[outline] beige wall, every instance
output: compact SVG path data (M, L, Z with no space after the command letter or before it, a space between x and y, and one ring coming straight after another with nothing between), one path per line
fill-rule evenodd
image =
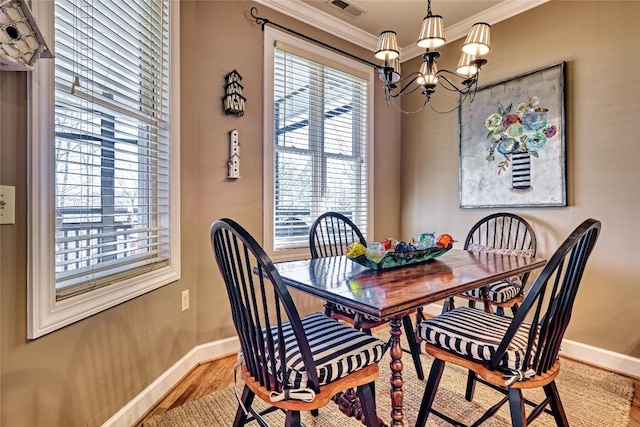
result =
M482 70L481 85L566 60L566 132L568 207L559 208L507 209L523 216L533 224L540 241L538 254L549 257L564 238L584 219L592 217L602 221L602 234L587 267L570 325L565 338L640 358L640 169L636 160L640 154L640 81L637 76L640 65L640 2L600 2L552 1L524 14L492 26L492 50L488 56L489 64ZM460 209L458 198L458 137L457 114L439 115L424 110L420 115L402 117L402 235L416 235L425 230L451 233L462 244L468 230L479 218L498 209ZM441 68L455 68L461 40L442 49ZM432 98L442 107L457 100L439 89ZM415 58L403 69L417 69L419 63Z
M196 345L233 335L222 284L215 269L208 240L208 228L213 220L226 215L240 221L258 238L262 232L262 32L245 17L252 2L182 1L182 151L182 280L118 306L27 344L26 340L27 178L27 112L26 73L0 73L0 185L16 185L17 224L0 226L0 426L100 425ZM542 240L541 254L548 256L571 229L587 216L603 220L603 233L587 271L567 338L634 356L639 356L639 304L640 176L634 160L639 154L639 84L637 80L640 3L629 2L563 2L553 2L493 27L493 50L482 76L483 84L563 60L567 61L567 135L569 208L514 210L532 221ZM490 210L459 210L457 196L457 115L438 116L426 112L400 118L394 110L384 108L379 85L375 94L375 238L415 234L425 229L447 230L461 240L471 224ZM242 119L223 115L220 107L225 75L234 68L242 74L248 111ZM225 180L229 130L239 129L242 147L241 179L233 183ZM262 15L344 48L347 44L259 6ZM454 67L459 43L443 50L442 66ZM180 291L191 289L192 309L180 313ZM351 51L367 59L372 55L352 46ZM301 301L306 311L316 304L307 299ZM399 142L402 119L402 160ZM573 41L578 35L588 42Z
M182 280L30 342L26 342L27 183L27 74L2 72L0 78L0 184L16 186L17 204L16 225L0 225L0 426L95 426L103 423L196 345L234 335L223 285L214 264L208 238L211 221L224 216L236 219L261 241L262 233L262 94L263 32L247 18L252 2L183 1L181 5L181 118L181 204ZM400 117L396 112L386 110L379 96L382 90L377 86L375 121L375 172L374 238L400 234ZM225 116L222 111L224 76L235 68L243 77L244 94L248 100L244 118ZM367 52L259 6L260 13L268 18L367 58L372 56ZM233 182L225 180L228 155L228 132L235 128L239 130L242 154L241 179ZM180 292L190 288L191 310L180 312ZM309 298L298 298L305 312L320 307L319 301Z

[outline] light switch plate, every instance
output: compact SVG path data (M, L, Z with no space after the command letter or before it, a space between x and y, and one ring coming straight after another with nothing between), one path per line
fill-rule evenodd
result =
M0 224L15 224L15 187L11 186L0 186Z

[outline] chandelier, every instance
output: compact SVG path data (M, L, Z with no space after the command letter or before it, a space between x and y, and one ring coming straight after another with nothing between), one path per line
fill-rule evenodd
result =
M398 45L395 31L383 31L380 35L375 53L376 58L385 62L378 69L379 78L384 82L385 100L386 105L392 105L405 114L412 114L422 110L428 104L436 113L446 113L455 111L468 97L472 103L477 89L479 70L488 61L481 57L490 51L490 25L482 22L473 25L462 47L462 53L455 72L444 69L438 70L436 61L441 55L436 49L445 44L442 15L432 15L431 6L431 0L427 2L427 14L424 19L417 42L418 46L426 49L422 56L423 61L418 71L405 76L401 74ZM430 97L435 91L437 86L459 94L459 100L457 105L447 111L438 111L430 102ZM411 111L404 110L396 103L395 99L418 91L423 95L424 102L418 109Z

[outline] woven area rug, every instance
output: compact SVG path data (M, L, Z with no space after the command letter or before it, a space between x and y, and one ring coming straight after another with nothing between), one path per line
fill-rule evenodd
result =
M556 381L571 427L624 427L628 425L630 408L633 392L633 383L627 378L617 374L607 372L567 359L562 359L560 373ZM231 386L151 418L144 423L144 427L180 427L187 426L198 427L231 426L238 404ZM466 371L452 364L446 364L445 369L434 404L434 408L467 424L472 424L489 407L501 398L501 394L481 384L477 384L473 403L464 399ZM404 399L405 426L414 426L426 382L418 380L410 357L406 353L403 357ZM363 425L339 412L336 405L332 403L320 411L320 416L316 418L307 413L303 415L303 423L308 427L355 427ZM389 424L390 417L388 354L380 364L380 375L376 383L378 416ZM487 426L503 427L511 425L507 404L492 418L482 425ZM278 411L265 416L274 427L284 425L284 415ZM547 414L543 414L533 422L533 426L556 426L553 418ZM451 425L431 413L426 426L446 426ZM544 393L540 390L525 391L525 396L534 401L540 401ZM427 377L431 364L431 356L422 354L424 371Z

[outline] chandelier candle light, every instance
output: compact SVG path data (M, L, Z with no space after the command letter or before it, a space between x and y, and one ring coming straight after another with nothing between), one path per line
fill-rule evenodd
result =
M383 31L380 35L374 56L385 63L378 70L380 79L384 81L385 93L385 103L393 105L403 113L410 114L418 112L428 104L436 113L447 113L456 110L468 96L472 102L477 89L478 75L481 67L486 64L487 60L481 57L490 51L490 25L486 23L477 23L473 25L462 47L462 54L457 66L455 73L445 69L438 70L436 61L441 55L436 49L445 44L442 15L432 15L431 6L431 0L428 0L427 13L423 21L417 42L418 47L427 49L422 56L423 61L418 72L414 72L406 76L401 75L397 38L395 31ZM445 89L459 93L459 102L455 107L447 111L438 111L429 103L430 97L435 91L437 84ZM410 94L418 90L424 97L424 102L420 108L414 111L404 111L395 102L395 98ZM454 78L461 80L458 84L454 84Z

